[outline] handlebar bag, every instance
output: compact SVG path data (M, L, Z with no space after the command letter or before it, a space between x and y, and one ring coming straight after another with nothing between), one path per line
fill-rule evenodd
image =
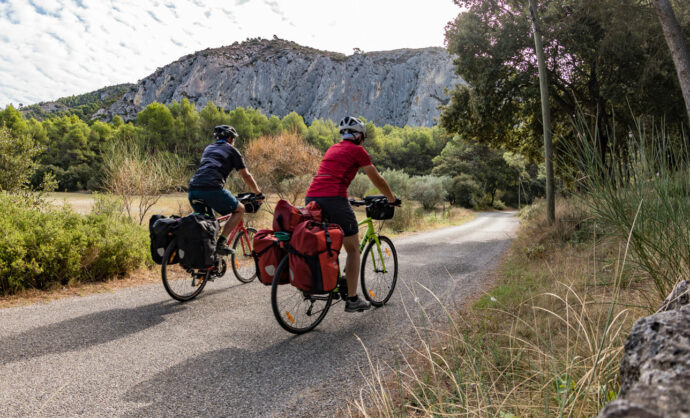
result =
M297 207L282 199L277 202L274 212L273 227L274 231L292 232L295 230L296 226L305 221L310 220L318 222L321 222L322 218L322 211L320 206L315 202L311 202L304 207Z
M255 235L253 241L253 249L252 254L256 263L256 267L260 281L265 285L272 285L273 279L278 266L281 261L287 253L280 241L274 234L274 231L267 229L260 229ZM280 277L279 284L284 284L289 283L288 270L284 270Z
M337 285L339 274L338 256L343 242L344 232L338 224L329 224L310 221L301 222L295 229L290 240L291 249L289 257L290 283L299 289L311 293L326 293L332 291Z
M364 199L367 204L366 207L366 216L376 220L385 220L393 218L395 209L392 205L388 204L386 198L382 195L372 195L370 196L366 196Z
M180 221L180 217L178 216L167 217L163 215L152 215L149 221L150 245L151 257L156 264L161 264L164 253L171 240L173 239L173 231L174 229ZM176 254L173 260L169 260L168 264L176 264L179 260L177 254Z
M177 240L178 252L182 267L198 269L211 267L214 263L214 256L216 244L216 237L219 230L219 223L214 219L197 213L181 218L179 223L174 229L174 234Z
M241 193L236 196L237 200L243 204L245 208L245 213L256 213L259 209L261 207L262 203L253 198L252 199L253 193Z

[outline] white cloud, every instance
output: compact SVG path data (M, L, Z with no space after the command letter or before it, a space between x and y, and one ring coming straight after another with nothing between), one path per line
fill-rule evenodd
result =
M252 37L270 38L274 35L311 47L350 54L355 47L366 51L433 46L442 46L444 25L458 14L458 10L451 0L429 0L422 3L417 0L353 0L349 1L297 0L282 2L275 0L98 0L0 0L0 104L0 108L11 102L27 104L90 91L112 84L137 81L160 67L194 51L226 45Z

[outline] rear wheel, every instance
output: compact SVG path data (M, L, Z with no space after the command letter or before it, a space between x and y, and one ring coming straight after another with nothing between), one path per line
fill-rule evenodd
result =
M361 268L361 283L362 291L366 299L374 306L379 307L386 303L392 295L397 281L398 266L397 253L391 240L384 236L379 236L380 247L376 245L376 241L372 239L367 246L363 254Z
M246 228L246 235L244 230L240 230L235 239L232 246L234 252L231 256L231 264L235 276L241 283L248 283L252 281L257 277L256 264L253 256L252 255L252 244L254 236L257 231L253 228Z
M162 281L165 289L172 298L182 302L190 300L197 296L202 291L206 284L211 273L211 269L185 269L177 260L177 241L173 239L164 252L161 268Z
M333 295L332 291L326 294L315 295L311 295L289 284L279 284L279 278L284 271L288 268L288 256L283 258L276 270L271 290L271 302L274 315L281 327L290 332L296 334L301 334L312 330L321 322L327 313L332 301Z

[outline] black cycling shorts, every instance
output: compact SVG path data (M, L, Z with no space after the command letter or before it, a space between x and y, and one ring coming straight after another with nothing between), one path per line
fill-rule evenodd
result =
M314 201L320 205L324 214L330 223L335 223L341 226L344 232L344 236L352 236L358 234L358 222L347 197L305 197L305 204Z

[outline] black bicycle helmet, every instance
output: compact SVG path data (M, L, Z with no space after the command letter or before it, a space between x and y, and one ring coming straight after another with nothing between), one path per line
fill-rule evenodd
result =
M227 125L219 125L214 128L214 135L217 139L226 140L230 138L234 139L238 137L238 134L234 127Z
M355 117L350 116L346 116L340 121L339 126L339 131L341 134L349 132L356 132L361 133L366 138L366 126L362 121Z

